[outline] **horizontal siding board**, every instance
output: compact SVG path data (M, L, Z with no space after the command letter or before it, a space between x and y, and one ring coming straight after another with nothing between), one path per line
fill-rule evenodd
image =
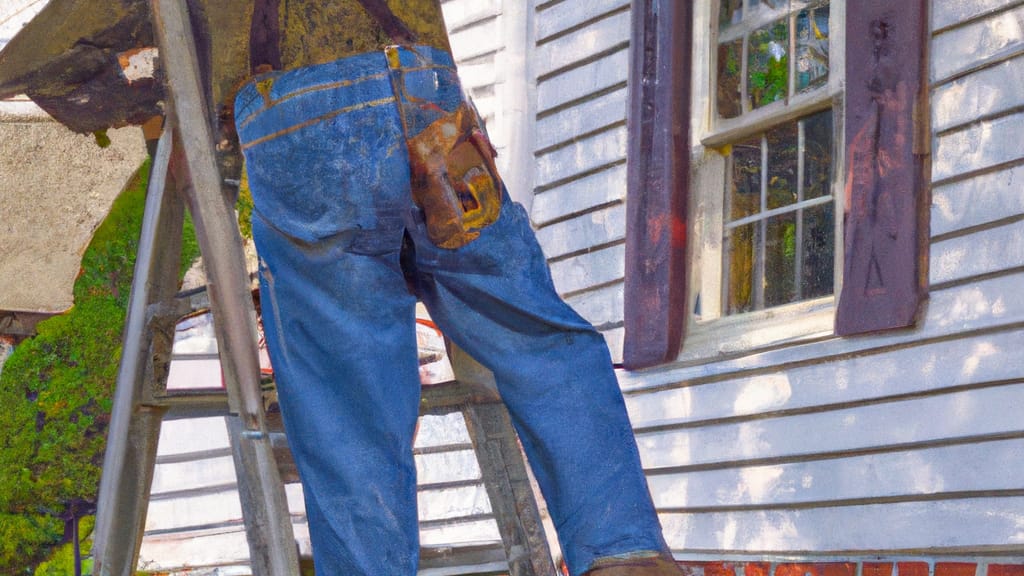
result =
M924 551L959 550L995 544L1019 551L1024 542L1024 498L987 498L937 502L917 502L787 511L763 511L693 514L663 514L660 519L670 548L682 551L721 551L779 553L805 552L815 554L850 551Z
M583 134L588 134L617 123L622 123L626 121L627 92L626 87L601 96L578 106L566 109L539 119L537 123L535 149L542 150L574 139Z
M984 385L1009 379L1024 379L1024 331L1019 330L1003 334L987 335L900 349L882 349L880 353L860 355L845 360L802 366L705 384L627 395L626 402L634 427L643 427L755 416L770 413L811 410L816 407L858 403L884 398L922 394L937 390Z
M550 267L556 289L561 295L585 290L597 286L621 280L623 276L625 257L624 245L616 245L604 249L552 263Z
M536 49L535 72L540 78L557 70L569 67L592 56L629 41L630 25L630 14L626 12L618 12L540 46Z
M757 459L790 458L861 450L985 435L1024 432L1024 420L1020 416L1020 407L1024 405L1024 383L999 387L816 413L706 426L700 428L672 430L638 434L638 445L645 468L728 464L732 462Z
M571 1L561 2L539 11L536 20L538 42L542 42L552 36L613 11L622 9L630 5L630 0L589 0L584 2L578 1Z
M1019 113L979 123L962 130L938 137L933 168L933 179L937 181L977 171L1024 158L1024 149L1020 145L1020 138L1024 130L1024 114Z
M621 84L627 81L629 66L629 50L621 50L607 56L547 79L539 83L537 89L538 112L543 112Z
M625 160L629 133L624 125L608 131L600 133L542 155L537 159L536 182L537 186L545 186L600 167Z
M933 235L943 235L994 222L1010 216L1024 214L1024 195L1020 192L1024 184L1024 164L1006 169L935 187L933 191L933 198L931 210L931 229Z
M1024 55L979 71L935 89L932 99L933 121L933 130L941 131L975 122L978 118L996 115L1024 105Z
M624 328L617 328L601 331L604 337L608 346L613 363L621 363L623 358L623 345L625 332Z
M469 444L471 440L463 416L459 411L445 414L421 416L415 441L415 448L435 448L463 444Z
M936 35L932 41L931 74L932 81L939 82L988 62L1024 49L1024 5L992 16Z
M1024 267L1024 221L1019 221L1011 224L977 232L933 244L930 259L930 279L933 284L955 281L1014 268Z
M480 21L497 16L501 11L501 0L456 0L442 3L442 8L446 24L449 29L459 29Z
M932 0L932 29L941 29L953 26L963 21L976 18L981 15L1010 6L1020 0Z
M163 500L154 500L149 503L145 527L145 531L186 529L192 527L242 520L242 512L237 490L230 489L222 492Z
M624 390L633 391L686 381L694 383L722 378L728 375L765 367L798 363L820 362L827 358L859 354L928 339L943 338L978 330L1001 330L1005 326L1024 322L1024 290L1019 289L1024 283L1024 274L1018 273L981 280L968 285L933 291L918 329L883 333L867 338L840 339L836 338L762 351L755 351L743 356L689 366L670 367L635 374L620 372L620 384Z
M500 49L503 37L498 18L494 18L477 22L472 26L456 31L448 35L453 53L466 60L494 52Z
M1020 477L1024 472L1024 439L1017 439L931 449L860 456L830 460L651 476L648 481L657 508L694 508L711 509L724 506L749 506L809 504L829 502L1000 490L1021 489Z
M625 205L619 204L610 207L547 226L537 230L537 238L548 257L556 257L625 239Z
M491 509L485 488L482 483L478 485L437 490L422 491L418 493L418 512L420 521L454 519L467 516L489 514Z
M414 456L417 473L417 482L421 485L460 481L481 478L481 473L474 450L459 450L455 451L423 454Z
M623 319L624 285L620 282L594 291L588 292L569 298L565 301L592 325L599 326L621 323Z
M233 458L229 456L218 457L159 464L154 467L154 474L150 490L151 495L156 496L162 493L179 491L200 489L211 486L219 486L236 483L236 478Z
M459 66L459 77L462 85L469 89L480 89L493 86L497 80L497 69L494 62L494 58L488 58L481 62L476 62L469 64ZM481 103L477 102L478 109Z
M154 572L192 571L205 566L218 566L227 563L249 564L250 553L243 525L235 527L228 527L200 534L191 533L148 536L143 540L140 552L140 568Z
M437 525L420 529L420 546L431 546L454 545L470 543L482 543L500 541L500 536L496 522L492 519L476 521Z
M160 429L159 444L159 453L160 457L175 456L182 456L205 450L213 450L231 446L224 417L209 417L184 420L170 420L164 421Z
M553 220L584 211L609 203L624 200L626 185L626 168L624 163L544 191L535 195L533 201L531 218L536 225L543 225Z

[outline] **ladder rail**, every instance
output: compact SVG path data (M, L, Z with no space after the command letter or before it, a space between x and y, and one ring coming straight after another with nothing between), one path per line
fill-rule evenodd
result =
M165 281L171 272L176 276L180 254L183 208L169 186L169 166L171 162L171 135L168 131L161 138L151 172L123 339L122 353L117 378L99 491L93 551L97 574L126 576L133 573L142 534L159 429L159 417L155 425L138 422L136 411L145 391L144 376L152 338L149 329L149 306L169 296Z

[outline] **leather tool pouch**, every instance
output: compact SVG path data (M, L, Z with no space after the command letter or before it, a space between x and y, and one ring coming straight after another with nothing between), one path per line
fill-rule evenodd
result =
M503 196L503 187L494 162L496 153L481 126L481 122L475 110L462 95L453 68L417 68L407 74L433 74L425 79L408 79L406 70L399 62L399 51L406 51L406 55L415 48L388 47L387 51L409 155L413 201L423 211L429 239L440 248L453 249L464 246L479 236L480 230L496 221L499 215ZM423 95L423 86L437 93Z

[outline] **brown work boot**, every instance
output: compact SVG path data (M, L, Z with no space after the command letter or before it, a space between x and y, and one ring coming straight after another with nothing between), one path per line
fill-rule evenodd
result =
M583 576L681 576L685 573L678 566L671 557L663 556L649 556L645 557L623 558L606 558L598 560Z

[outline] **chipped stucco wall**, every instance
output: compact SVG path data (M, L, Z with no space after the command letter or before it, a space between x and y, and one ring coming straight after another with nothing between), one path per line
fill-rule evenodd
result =
M104 149L96 145L92 137L75 134L53 121L28 102L0 102L0 310L43 312L60 312L72 306L72 286L79 269L80 258L95 229L106 215L112 201L144 159L146 152L140 129L132 128L110 131L111 145Z

